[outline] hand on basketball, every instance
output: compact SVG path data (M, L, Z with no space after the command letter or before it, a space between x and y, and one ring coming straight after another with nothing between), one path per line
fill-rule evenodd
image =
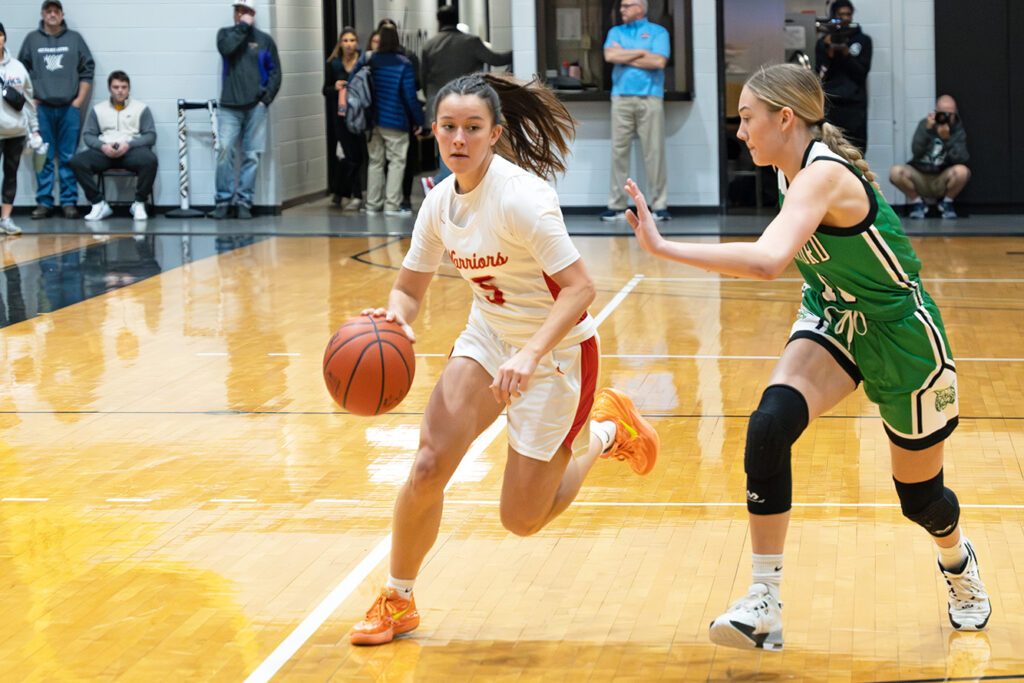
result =
M528 387L529 380L538 365L538 359L528 352L521 350L500 366L490 386L496 402L511 406L512 398L519 398Z
M390 322L395 322L399 325L406 336L411 342L416 343L415 335L411 327L399 313L390 309L380 308L369 308L361 310L360 315L369 316L376 318L382 318Z
M652 254L656 254L658 245L664 240L657 229L653 216L649 209L644 196L637 185L632 179L628 179L624 189L632 197L636 205L636 210L626 209L625 214L628 223L634 230L641 247Z

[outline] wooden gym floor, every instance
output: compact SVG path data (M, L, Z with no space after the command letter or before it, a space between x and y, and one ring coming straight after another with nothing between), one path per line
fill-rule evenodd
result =
M449 487L441 533L416 586L422 625L412 636L377 648L352 648L345 637L386 579L392 502L410 464L425 401L468 311L469 291L447 268L435 279L418 322L417 375L412 392L395 412L376 418L354 417L332 406L319 372L323 347L334 328L363 307L383 303L408 242L400 237L145 235L32 235L4 241L0 414L0 675L4 680L593 681L704 680L847 681L1024 679L1024 288L1022 243L1015 237L915 238L927 285L943 312L960 371L961 423L948 443L946 476L963 503L963 526L978 551L994 612L986 633L952 632L932 542L901 515L890 478L887 445L877 412L859 391L809 428L795 448L793 513L783 588L786 649L763 654L712 647L707 624L745 591L750 573L742 456L746 422L787 335L800 293L795 268L771 283L738 281L651 259L627 237L578 237L576 241L601 290L591 312L601 317L602 381L629 392L661 433L663 451L655 471L641 479L617 462L599 461L574 505L539 535L522 540L502 530L496 510L505 450L502 421L478 440Z

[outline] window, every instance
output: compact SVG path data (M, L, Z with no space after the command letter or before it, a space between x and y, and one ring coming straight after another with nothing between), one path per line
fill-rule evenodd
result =
M604 45L609 29L622 23L620 12L621 4L635 4L638 0L537 0L538 52L538 72L546 76L550 86L568 99L606 99L612 87L612 65L605 62L603 55ZM665 99L692 99L691 0L648 0L647 20L665 27L670 35L671 53L665 71Z

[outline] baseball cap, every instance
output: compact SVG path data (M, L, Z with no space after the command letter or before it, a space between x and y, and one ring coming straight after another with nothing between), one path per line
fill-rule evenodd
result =
M51 6L55 6L63 12L63 8L62 3L58 0L44 0L41 7L41 10L45 10Z
M254 13L256 10L254 0L236 0L231 3L232 7L243 7L252 10Z

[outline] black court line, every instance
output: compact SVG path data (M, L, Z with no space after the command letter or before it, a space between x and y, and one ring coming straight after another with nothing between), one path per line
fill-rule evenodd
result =
M929 678L907 679L897 679L878 681L873 683L941 683L961 681L984 681L1007 680L1024 680L1024 674L1007 674L1005 675L987 675L975 676L953 677Z

